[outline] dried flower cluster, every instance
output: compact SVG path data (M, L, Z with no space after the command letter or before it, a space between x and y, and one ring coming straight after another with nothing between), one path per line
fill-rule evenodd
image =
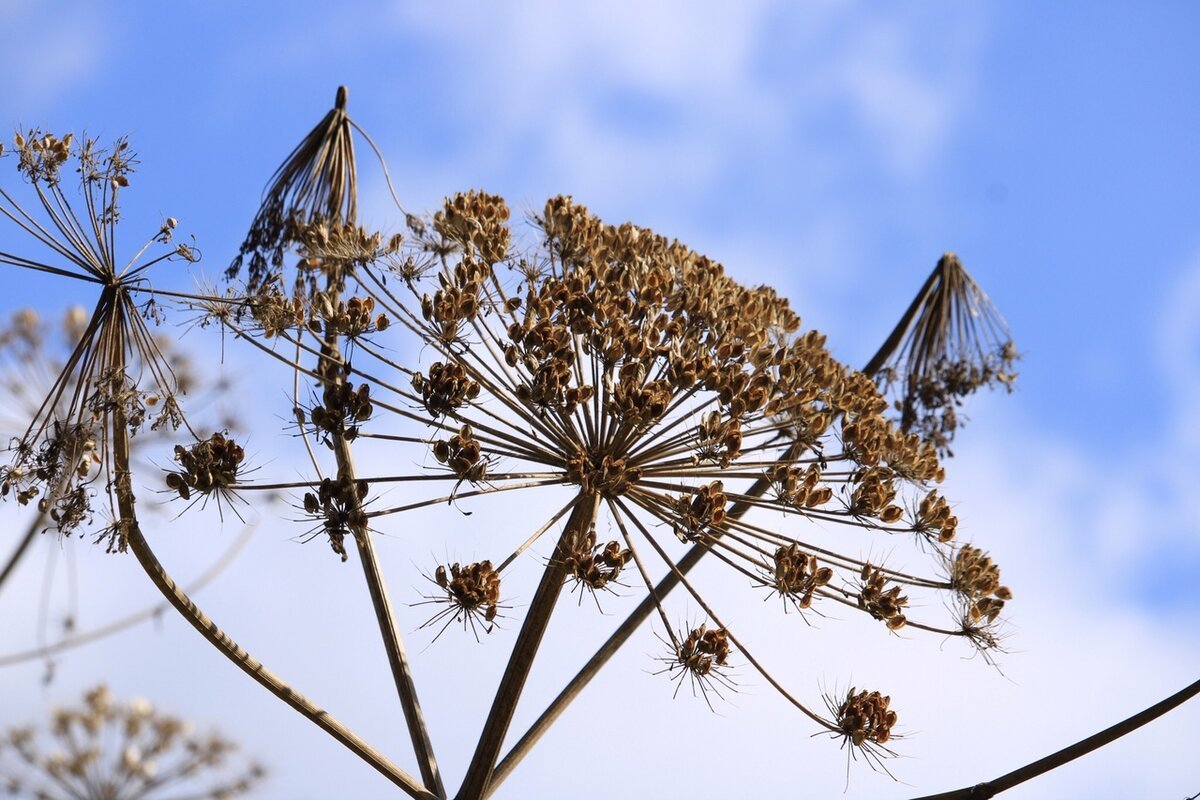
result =
M894 395L901 429L917 431L923 439L934 444L941 454L951 454L950 446L959 425L959 411L965 398L983 387L1001 384L1011 393L1016 379L1015 362L1020 358L1004 320L983 291L967 273L955 253L945 253L893 335L891 357L866 371L879 377L885 392Z
M79 797L98 800L151 800L155 798L188 797L197 800L228 800L248 794L266 777L263 768L254 762L238 769L231 769L236 746L216 733L196 734L189 723L158 710L141 698L123 704L116 701L106 687L100 686L87 692L81 707L56 709L47 730L40 732L35 727L15 727L0 735L0 793L40 800L71 800Z
M947 334L938 321L953 320L975 284L963 282L899 351L913 313L865 374L838 362L774 289L739 285L714 261L643 227L606 224L568 196L552 197L534 219L539 241L521 243L504 199L478 190L455 194L429 218L405 213L406 236L367 231L357 221L355 131L341 89L335 106L280 167L228 277L235 279L247 265L246 282L220 297L176 294L179 303L292 368L292 414L312 462L309 479L256 483L239 469L242 449L222 434L174 450L180 467L166 478L175 493L294 490L308 520L345 562L351 541L361 561L421 769L423 786L445 795L374 551L374 532L401 525L402 513L447 502L470 514L498 493L551 489L557 509L546 521L529 520L532 533L471 564L436 565L430 578L438 593L416 600L439 607L427 624L439 636L456 620L475 633L494 629L506 569L538 542L553 549L531 599L459 797L484 798L504 776L498 753L557 598L572 579L584 591L607 590L632 571L663 626L666 673L703 693L735 688L727 673L735 651L821 729L866 749L886 744L897 715L878 692L861 692L819 714L782 687L684 574L700 556L720 561L739 579L778 594L797 609L846 608L883 622L885 630L919 629L991 646L998 590L980 582L991 562L955 542L957 520L933 486L945 476L938 456L950 439L945 410L983 382L1008 379L1007 362L951 383L940 371L948 395L908 393L898 425L872 377L895 352L916 353L917 364L978 363L946 343L973 343L970 323ZM99 448L121 461L148 394L127 372L127 348L109 345L89 382L98 398L81 405L114 445ZM155 293L134 274L100 266L95 271L103 296L90 339L109 334L113 312L126 341L147 342L130 295ZM848 529L914 545L915 555L953 566L949 578L921 577L869 559L839 532ZM908 618L910 592L958 597L978 612L946 623ZM180 611L218 647L279 696L291 699L160 580ZM131 488L117 480L121 547L127 539L153 578L158 568L137 528ZM681 633L668 622L666 593L681 584L707 619ZM358 752L414 795L421 785L360 747ZM389 485L438 486L425 500L396 502ZM595 535L601 523L620 535L601 546ZM347 743L349 736L315 713L313 719ZM420 465L364 472L356 464ZM938 423L913 422L912 414L935 414ZM45 424L29 441L47 440Z

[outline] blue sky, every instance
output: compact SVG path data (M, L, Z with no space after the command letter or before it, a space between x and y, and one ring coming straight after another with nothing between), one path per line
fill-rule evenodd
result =
M198 238L208 274L219 273L243 234L272 169L329 106L338 84L351 86L350 112L383 149L405 205L433 209L445 193L476 187L503 194L516 209L537 209L548 195L568 192L610 221L632 220L688 242L747 283L770 282L852 364L867 360L942 251L955 250L1005 315L1024 356L1017 394L972 402L948 483L967 537L995 552L1017 594L1006 680L977 662L916 645L894 656L908 706L920 713L897 774L925 793L996 775L1133 711L1195 678L1200 536L1194 511L1200 426L1192 416L1200 372L1200 62L1194 43L1200 11L1189 3L925 4L918 8L860 3L606 4L240 4L57 4L53 15L33 0L0 1L0 123L131 137L142 159L124 224L152 233L166 214ZM0 672L0 722L23 720L103 673L119 686L205 717L205 708L229 697L254 718L226 729L278 769L266 797L330 797L336 788L382 797L383 787L366 768L333 752L304 721L277 710L169 618L161 628L75 654L49 689L38 688L39 668ZM628 759L628 797L661 785L758 786L765 797L779 791L773 754L790 752L827 787L842 791L841 763L761 687L715 720L680 701L628 743L568 720L506 789L539 797L537 777L581 763L577 742ZM363 687L344 685L351 666L313 663L274 636L306 637L343 619L314 603L306 581L352 583L279 532L265 531L210 600L236 615L254 595L252 557L267 565L276 592L244 629L317 687L313 694L385 739L392 734ZM1200 788L1179 733L1196 727L1198 709L1186 707L1137 737L1011 796L1183 796ZM98 592L97 607L133 607L153 596L133 589L134 565L89 557L84 581ZM817 677L845 682L878 638L830 636ZM60 286L9 273L2 307L66 301ZM398 223L380 180L364 175L365 216L384 228ZM917 794L856 769L847 797ZM669 775L709 750L723 754L711 780ZM1066 692L1099 699L1054 725L1047 711ZM4 613L0 641L21 646L33 628ZM475 723L448 710L443 735L469 737ZM963 748L964 705L988 719ZM396 547L397 585L407 586L410 555ZM632 657L611 666L644 678L645 664ZM678 735L704 736L698 747L663 744ZM501 660L500 642L471 658ZM37 586L40 565L30 565L22 585ZM621 712L622 723L639 718L636 704ZM283 621L300 607L306 627Z

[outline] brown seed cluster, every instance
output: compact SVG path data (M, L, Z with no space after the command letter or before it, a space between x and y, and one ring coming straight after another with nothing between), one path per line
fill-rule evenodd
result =
M703 624L689 632L688 636L679 643L676 653L677 664L697 678L706 678L727 664L732 648L728 633L724 628L710 629Z
M434 326L433 331L436 340L448 345L460 342L463 325L473 322L479 313L486 279L491 275L490 267L471 260L465 260L456 265L452 273L439 273L440 286L433 295L423 295L421 302L421 312L424 320Z
M322 292L316 296L316 305L321 321L314 320L309 323L309 328L318 333L327 333L352 339L369 333L386 331L390 324L389 317L384 313L375 314L375 300L371 297L352 297L344 302L336 293Z
M818 465L814 463L806 466L791 464L778 464L771 468L767 473L779 502L793 509L810 509L817 508L827 503L832 499L833 491L830 486L820 485L821 473Z
M871 745L885 746L892 737L892 729L897 721L897 713L889 708L891 698L876 691L860 691L856 693L854 688L850 688L844 700L835 709L836 722L842 733L852 745L860 747Z
M328 478L322 480L316 493L310 492L304 494L303 505L306 513L320 517L322 521L320 530L328 536L332 550L345 562L349 558L344 543L345 537L366 529L368 520L362 509L362 502L368 493L370 483L365 480L352 480L344 476L336 480Z
M480 385L468 375L466 368L461 364L454 362L436 362L429 366L429 376L425 377L422 373L418 372L413 375L412 384L426 408L435 418L450 414L472 401L479 395Z
M31 130L24 134L18 131L14 136L13 141L19 160L18 170L30 181L52 183L57 182L61 168L70 157L74 138L73 134L69 133L60 138L52 134Z
M443 209L435 214L433 224L435 231L484 263L494 264L507 257L510 241L508 223L510 212L503 198L482 192L469 191L455 195L445 202Z
M779 547L774 554L774 570L772 576L772 586L779 594L792 600L801 611L810 607L815 592L830 582L834 575L832 568L820 566L815 555L802 551L797 544Z
M166 485L185 500L190 499L192 490L208 496L213 493L224 494L230 492L237 482L239 470L245 456L243 448L233 439L221 433L214 433L209 439L199 441L188 447L177 445L174 449L174 457L182 469L177 472L167 472Z
M883 571L865 564L859 573L862 584L857 599L858 605L876 619L885 621L889 630L898 630L908 622L903 612L909 599L903 593L900 585L887 586L887 577Z
M331 224L327 219L321 218L306 224L297 225L292 235L303 256L298 266L302 270L318 271L325 276L334 278L335 283L354 270L393 255L400 249L402 238L397 234L385 240L382 234L348 222Z
M740 454L742 442L741 420L737 417L724 417L718 412L713 411L703 416L696 432L696 458L698 462L713 462L725 469Z
M935 490L931 490L921 501L918 508L914 527L918 533L934 535L939 543L947 543L954 539L956 534L958 521L956 516L952 513L948 501Z
M958 550L951 567L951 585L963 597L965 604L968 624L984 623L989 624L995 622L1006 602L1012 598L1012 591L1000 582L1000 569L984 551L970 545L964 545Z
M347 441L355 439L362 423L368 421L375 411L370 396L370 383L364 382L356 387L351 383L334 380L326 383L322 393L322 404L313 408L309 413L309 421L318 434L318 438L328 442L328 436L343 436Z
M568 544L564 558L570 576L581 589L585 588L593 593L603 590L611 590L610 583L616 582L623 568L632 559L632 551L621 547L620 543L614 540L602 545L598 545L595 530L591 529L586 536L576 536Z
M248 307L253 320L261 328L264 338L270 339L280 335L287 331L307 326L310 320L309 305L304 295L298 293L292 296L285 294L278 284L274 282L264 286L249 299Z
M877 518L885 524L895 523L903 517L903 508L893 503L897 493L894 483L895 473L886 467L877 467L863 469L857 477L857 485L854 491L850 505L850 513L858 517Z
M449 606L420 627L431 626L445 617L446 623L441 630L457 619L473 629L477 621L483 624L485 632L490 632L499 611L501 578L489 559L461 566L457 563L451 564L448 569L440 564L435 570L434 581L445 593L444 597L432 598L433 602L443 603Z
M679 496L674 503L676 518L674 532L681 541L694 542L718 532L726 517L726 497L723 482L714 481L706 485L700 486L695 492Z
M435 441L433 447L433 454L439 462L445 465L461 480L476 484L486 479L488 463L483 456L480 444L473 436L469 425L463 425L459 431L448 439Z
M606 497L618 497L626 493L642 476L642 470L637 467L631 467L626 459L606 454L597 456L580 450L567 464L566 479L572 483L578 484L587 492L598 493Z

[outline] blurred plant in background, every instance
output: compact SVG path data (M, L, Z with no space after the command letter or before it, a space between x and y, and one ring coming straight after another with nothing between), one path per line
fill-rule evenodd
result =
M235 745L215 732L196 734L190 723L155 709L148 701L138 698L123 704L115 700L103 684L86 693L80 707L54 709L47 728L13 727L0 734L0 794L37 800L228 800L248 794L266 777L265 769L253 762L234 768Z

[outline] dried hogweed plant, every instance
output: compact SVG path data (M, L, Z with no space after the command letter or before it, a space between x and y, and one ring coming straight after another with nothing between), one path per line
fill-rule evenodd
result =
M862 613L886 632L923 631L991 649L1007 589L983 579L992 562L956 542L956 519L936 487L944 477L936 431L905 419L941 408L919 391L894 410L873 379L899 352L916 314L934 302L927 290L864 373L842 364L772 288L740 286L719 264L643 227L605 224L569 197L553 197L535 218L537 242L521 243L504 199L478 190L455 194L431 216L404 214L404 233L372 232L357 220L355 135L378 149L347 114L344 88L333 108L276 172L222 294L156 290L143 266L118 269L103 236L93 245L68 220L58 257L84 256L61 268L0 253L7 262L97 282L101 297L84 353L99 352L79 414L105 431L98 446L109 472L101 493L113 506L112 548L131 550L174 608L247 674L316 723L413 797L448 797L417 698L415 681L375 550L376 534L405 530L405 512L438 504L474 514L498 494L544 492L556 499L548 519L530 521L528 536L468 563L434 564L428 570L431 634L435 639L457 623L481 639L503 615L517 628L513 647L457 798L489 797L602 666L648 617L657 617L664 646L660 671L707 700L734 687L732 667L759 676L823 732L880 766L898 716L885 695L865 689L812 706L783 684L686 575L703 558L720 562L752 591L780 597L785 611ZM159 564L139 524L129 467L130 435L144 424L147 392L174 397L164 369L127 370L149 338L139 312L147 302L173 303L289 368L293 406L287 415L311 458L311 477L300 481L253 479L242 469L241 446L226 434L188 430L194 443L178 445L166 485L185 502L196 495L254 498L264 492L292 491L304 538L324 538L342 562L356 555L363 569L421 775L409 775L250 656L196 606ZM556 603L566 590L596 595L616 585L644 598L508 753L501 754L514 713ZM918 336L911 348L961 348L922 353L925 362L968 357L977 328L956 326L975 294L951 291L925 325L955 328ZM33 169L48 151L91 164L95 147L30 134L17 143L20 169L54 217L59 173ZM912 550L931 564L930 575L919 575L845 546L848 531ZM550 552L536 587L509 585L509 568L538 544ZM125 184L91 179L117 171L114 166L82 171L84 195L101 194L88 213L101 215ZM668 621L667 596L680 587L705 617L679 631ZM36 425L17 446L15 469L46 447L47 430ZM919 617L909 595L943 596L949 619ZM399 484L440 487L417 501L396 503L389 490ZM376 474L358 463L421 464L413 472ZM38 238L49 235L18 209L7 215ZM939 280L969 281L956 259ZM526 607L518 625L506 601L515 597ZM192 256L167 244L167 257Z
M80 707L54 709L48 729L41 731L34 727L14 727L0 735L0 794L36 800L228 800L251 793L266 775L264 769L254 762L232 770L236 745L215 732L197 734L190 723L156 709L143 698L120 704L103 684L87 692Z

